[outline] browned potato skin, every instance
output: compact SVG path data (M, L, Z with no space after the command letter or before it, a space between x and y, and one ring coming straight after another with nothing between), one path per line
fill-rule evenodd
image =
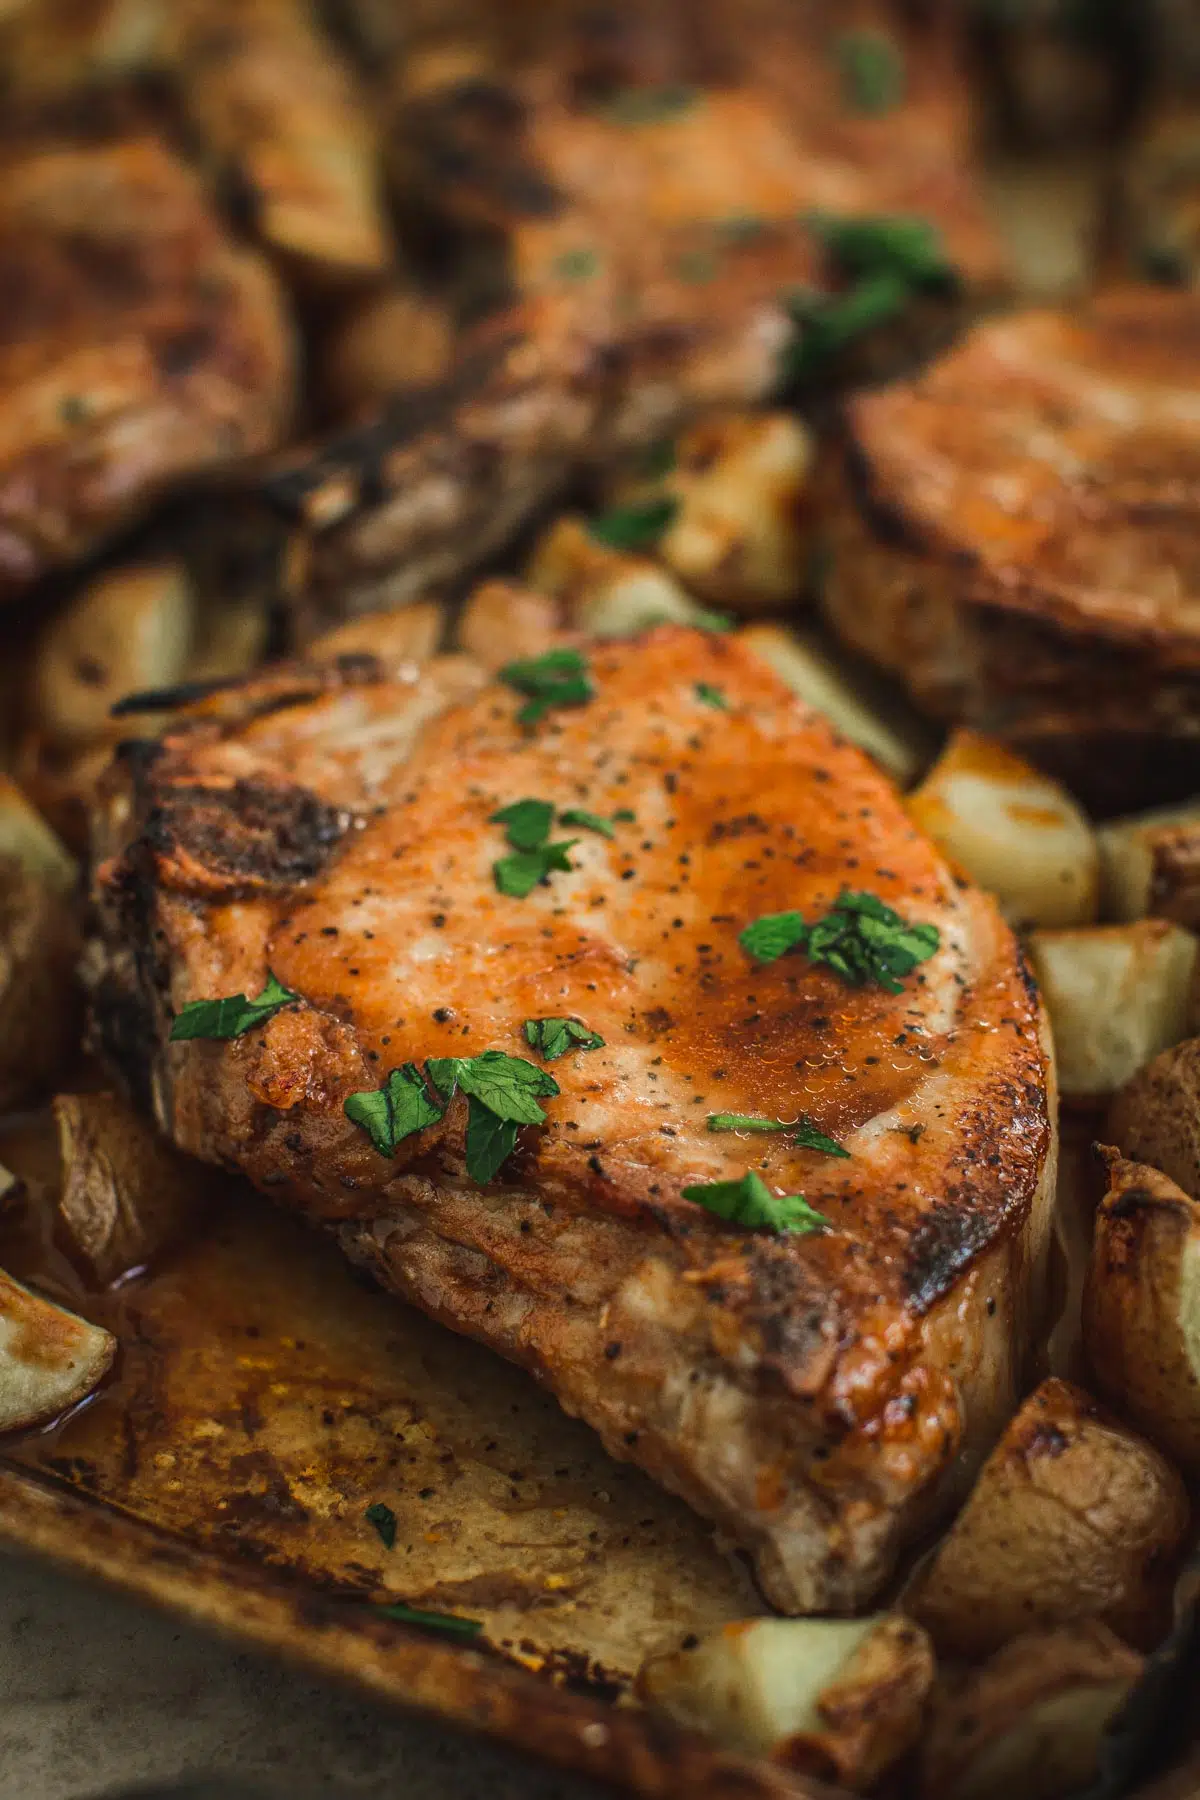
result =
M1097 1212L1092 1254L1083 1300L1083 1340L1095 1386L1128 1418L1190 1474L1200 1474L1200 1380L1188 1350L1181 1319L1188 1293L1182 1282L1189 1263L1200 1271L1200 1206L1159 1170L1126 1159L1109 1149L1109 1187Z
M935 1670L935 1658L926 1634L910 1620L895 1616L870 1635L851 1658L834 1682L821 1693L817 1706L823 1729L816 1733L802 1733L773 1747L772 1761L857 1792L872 1788L884 1773L915 1747Z
M1106 1135L1129 1158L1160 1170L1190 1197L1200 1200L1200 1037L1193 1037L1163 1051L1135 1074L1116 1094L1108 1115Z
M1153 1646L1169 1622L1170 1578L1190 1517L1181 1478L1156 1450L1101 1409L1081 1388L1051 1377L1025 1402L982 1470L970 1497L909 1597L906 1608L928 1630L940 1654L979 1658L994 1652L1020 1632L1098 1618L1135 1644Z
M15 857L0 857L0 1113L17 1108L40 1094L62 1073L78 1041L82 1008L75 980L75 966L80 949L79 921L73 900L23 867Z
M1059 1720L1057 1729L1036 1728L1038 1706L1064 1701L1073 1693L1106 1694L1114 1710L1142 1670L1143 1660L1104 1626L1092 1621L1016 1637L978 1670L944 1680L935 1698L921 1762L920 1800L957 1800L959 1794L977 1800L1000 1791L987 1782L984 1769L999 1747L1017 1744L1024 1733L1029 1739L1021 1789L1022 1800L1042 1800L1086 1786L1097 1772L1097 1734L1086 1731L1081 1742L1068 1742Z
M336 420L356 417L390 394L432 385L447 375L453 351L454 325L448 313L419 294L391 286L364 299L343 315L319 350L319 378L326 407Z

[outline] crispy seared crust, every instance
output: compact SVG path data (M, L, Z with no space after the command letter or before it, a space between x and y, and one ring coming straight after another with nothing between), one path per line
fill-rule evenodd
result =
M134 130L75 141L48 130L8 137L0 146L0 601L21 590L42 574L86 555L141 512L166 488L185 477L216 472L277 445L290 408L292 332L271 273L257 256L235 244L210 210L194 175L153 136Z
M736 644L666 628L639 643L591 650L597 700L522 733L513 696L449 658L405 684L355 666L283 673L202 706L160 745L127 752L116 772L96 893L105 933L94 994L97 1035L183 1148L232 1167L330 1226L393 1290L534 1371L620 1455L637 1461L751 1549L770 1597L786 1609L855 1607L877 1590L905 1541L959 1482L1011 1411L1039 1303L1054 1153L1038 1002L1012 939L989 900L960 883L906 821L892 787ZM342 1113L342 1100L410 1059L497 1047L523 1052L522 1020L558 1012L583 1017L607 1044L553 1065L563 1091L496 1181L481 1190L464 1174L463 1102L385 1161ZM815 916L846 881L940 924L944 949L897 995L855 989L797 958L756 969L733 940L745 919L792 904ZM520 793L638 815L612 842L584 835L569 874L518 902L495 893L490 866L503 844L489 814ZM790 1239L733 1230L680 1196L688 1182L739 1176L751 1162L777 1192L801 1191L835 1223L830 1233ZM173 1010L201 994L260 991L268 967L306 1001L232 1044L164 1044ZM703 1127L709 1108L790 1117L807 1110L852 1151L847 1161ZM731 712L697 706L697 679L723 686Z
M1084 317L1040 310L986 323L918 378L854 398L846 407L846 431L824 475L832 554L824 602L828 618L848 642L903 678L920 703L942 718L968 722L1051 767L1086 797L1106 808L1195 790L1200 770L1200 420L1194 372L1200 374L1200 313L1192 296L1146 288L1102 298Z

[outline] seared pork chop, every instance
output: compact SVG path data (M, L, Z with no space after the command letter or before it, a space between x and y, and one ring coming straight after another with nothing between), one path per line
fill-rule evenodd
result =
M48 132L16 133L0 144L0 601L21 590L41 575L91 553L181 478L216 473L278 444L291 406L292 330L270 270L224 231L191 172L154 136L137 130L76 140Z
M105 939L94 997L96 1033L182 1148L233 1169L332 1229L345 1249L398 1294L533 1371L606 1442L688 1500L751 1552L768 1596L783 1610L856 1608L878 1591L902 1546L955 1491L1011 1413L1039 1306L1054 1146L1038 997L993 902L963 881L911 825L891 783L734 642L667 626L641 640L590 648L582 681L594 696L520 724L529 701L454 657L389 675L368 659L274 673L191 711L158 745L132 746L115 767L95 886ZM921 945L882 976L795 946L795 909L813 925L850 889L850 905L890 909ZM514 879L519 800L546 802L559 815L541 883ZM504 1103L478 1085L514 1057L539 1105L499 1143L498 1175L483 1181ZM216 1013L196 1004L242 994L263 1004L220 1013L236 1038L205 1042ZM793 949L770 960L777 920L740 942L748 924L785 912Z
M1084 311L1031 310L981 325L920 376L849 400L845 436L828 471L829 572L824 601L829 619L844 639L899 676L928 710L1002 738L1064 775L1078 792L1107 807L1195 789L1200 768L1200 306L1192 295L1149 288L1115 292Z
M956 79L951 31L915 28L876 0L838 9L773 0L748 5L706 4L591 9L583 25L572 9L542 9L531 46L528 13L502 23L526 26L525 43L495 70L506 48L440 43L411 50L395 74L394 166L408 206L427 216L435 242L458 241L489 270L479 281L499 310L462 343L462 374L422 406L384 407L375 426L329 445L282 475L275 493L319 532L311 573L312 603L326 613L380 608L450 583L495 551L583 466L672 430L682 417L704 405L757 400L778 387L796 330L792 297L826 292L840 280L811 221L813 213L925 220L938 256L974 292L1002 282L1003 259L972 182L963 83ZM890 342L905 308L882 304L878 321ZM943 328L955 305L940 289L933 309Z

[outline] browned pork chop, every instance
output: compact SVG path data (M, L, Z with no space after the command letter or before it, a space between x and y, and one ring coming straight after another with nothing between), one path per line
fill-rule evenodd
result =
M964 882L910 824L890 783L738 644L664 627L643 640L590 650L591 701L520 725L518 695L453 658L391 676L361 657L334 670L277 672L196 710L157 746L133 746L116 768L96 886L107 960L94 995L97 1030L181 1147L233 1169L322 1222L394 1291L533 1371L621 1457L634 1460L745 1545L773 1602L785 1610L855 1608L878 1591L903 1543L946 1501L1011 1412L1038 1310L1054 1147L1037 997L994 903ZM491 1181L473 1180L463 1096L383 1152L343 1106L409 1065L494 1051L558 1082ZM894 985L854 985L797 950L762 962L738 942L752 920L795 909L816 922L847 888L874 896L938 943ZM510 853L496 810L533 797L566 813L551 838L577 841L525 898L499 890L492 865ZM727 1222L683 1190L754 1173L770 1208L801 1192L829 1225L799 1235ZM262 993L271 975L298 998L231 1041L167 1041L173 1018L201 999ZM573 1044L549 1064L528 1040L526 1021L574 1020ZM815 1149L780 1131L707 1127L714 1114L810 1123Z
M1194 791L1200 771L1200 305L1194 295L1146 288L1113 293L1083 312L1031 311L985 323L920 376L850 401L845 441L830 470L828 616L844 639L902 677L923 706L1005 739L1064 773L1081 792L1108 806L1143 800L1148 792Z
M464 337L461 375L425 405L382 408L377 424L304 458L277 483L277 496L318 530L309 593L318 612L375 609L452 582L496 550L582 467L628 445L651 442L702 405L755 401L778 387L795 330L788 303L797 290L825 290L839 281L810 225L813 213L924 219L968 289L990 289L1003 279L1003 259L972 180L963 82L956 77L952 31L901 23L901 9L871 0L836 9L784 0L591 8L584 23L572 9L542 9L535 32L504 63L504 46L440 43L410 50L395 73L395 164L408 206L425 210L436 242L460 233L464 263L491 266L493 316Z

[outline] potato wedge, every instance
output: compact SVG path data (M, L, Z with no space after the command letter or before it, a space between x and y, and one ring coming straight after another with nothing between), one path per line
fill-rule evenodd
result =
M118 567L99 576L78 591L45 631L35 661L32 702L34 728L39 734L61 745L80 746L117 736L109 713L115 702L131 692L172 686L184 676L196 631L195 600L183 565L166 561L151 565Z
M1163 1172L1191 1198L1200 1201L1200 1038L1191 1037L1156 1056L1125 1084L1113 1099L1106 1124L1106 1136L1129 1158Z
M805 501L814 457L813 435L793 414L780 412L736 413L703 418L681 433L675 447L675 465L663 482L663 492L678 508L658 544L658 554L689 590L716 604L743 611L776 610L798 599L804 586L810 534Z
M906 803L910 816L973 880L996 895L1006 918L1016 927L1083 925L1095 920L1098 901L1098 852L1090 823L1065 789L1000 744L967 730L957 730Z
M894 721L865 696L860 685L816 637L800 636L775 625L748 626L736 634L739 642L766 661L796 694L829 720L841 734L867 752L902 785L908 785L929 762L933 745L927 729L904 716L900 707Z
M445 613L435 602L419 602L395 610L353 618L313 639L306 648L306 656L317 661L330 661L346 655L371 655L388 665L426 662L436 651L444 629Z
M58 840L11 782L0 777L0 1112L22 1105L52 1083L77 1044L82 1001L74 978L80 944L78 911L74 891L76 876L75 865Z
M1200 1205L1159 1170L1128 1160L1109 1150L1109 1188L1096 1214L1094 1243L1083 1300L1084 1343L1093 1383L1117 1409L1188 1472L1200 1473Z
M906 1597L906 1609L928 1630L939 1653L978 1657L991 1654L1020 1632L1097 1617L1136 1644L1153 1645L1170 1619L1170 1578L1190 1520L1181 1478L1153 1447L1105 1413L1082 1389L1050 1377L1026 1400L983 1468L967 1502Z
M69 1243L87 1260L100 1282L107 1285L153 1259L201 1215L213 1196L215 1175L211 1169L177 1152L122 1098L109 1092L57 1096L53 1103L62 1167L62 1186L57 1211Z
M1156 810L1102 825L1097 832L1100 866L1102 917L1116 921L1132 921L1151 915L1170 918L1189 927L1200 925L1200 806L1194 803Z
M1164 920L1146 919L1129 924L1031 932L1028 942L1029 954L1049 1012L1055 1042L1061 1091L1066 1098L1101 1099L1111 1094L1160 1051L1178 1042L1188 1031L1191 993L1200 945L1192 934Z
M0 1433L23 1430L48 1422L76 1404L95 1388L110 1366L116 1349L116 1339L107 1331L84 1320L27 1289L0 1270Z
M869 1786L916 1743L934 1674L934 1657L926 1633L898 1613L853 1620L760 1618L732 1623L694 1647L647 1661L638 1677L638 1696L686 1726L706 1732L730 1749L762 1755L860 1792Z
M1082 1622L1051 1631L1025 1634L1013 1640L983 1666L958 1681L946 1682L935 1696L931 1724L922 1755L920 1793L924 1800L1047 1800L1087 1788L1098 1774L1100 1739L1140 1675L1144 1661L1105 1627L1094 1622Z
M586 522L573 514L558 519L538 542L524 574L528 586L560 602L565 624L598 637L627 637L661 623L697 624L705 620L705 611L664 567L649 557L613 549L591 535Z

